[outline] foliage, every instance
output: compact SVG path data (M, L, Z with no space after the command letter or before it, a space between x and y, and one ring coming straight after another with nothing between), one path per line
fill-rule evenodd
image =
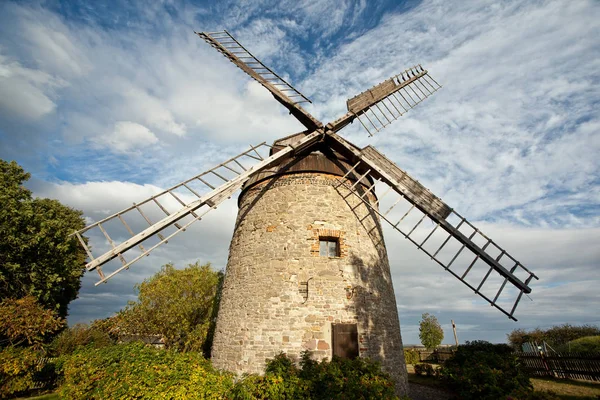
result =
M256 399L310 399L314 400L327 399L397 399L394 393L394 385L387 374L382 372L379 365L366 359L359 358L352 360L335 358L330 362L326 360L319 362L312 360L309 352L303 352L300 362L300 369L284 354L280 354L273 359L267 361L266 372L265 376L247 375L235 385L232 391L232 398L237 399L251 400Z
M27 296L21 299L5 299L0 304L0 334L4 336L13 345L29 345L39 349L49 336L60 330L64 324L64 320L58 317L56 311L44 309L36 300L33 296Z
M4 398L25 392L33 388L35 383L37 361L44 353L31 347L21 347L9 346L0 351L0 358L2 361L0 364L0 397Z
M101 348L80 347L63 365L64 382L59 390L62 399L121 399L144 398L195 399L220 399L229 392L233 384L232 375L214 370L208 360L204 359L200 353L194 352L181 353L173 350L161 350L146 346L137 342Z
M29 295L34 296L45 308L57 311L60 317L66 317L68 303L76 298L80 287L80 279L85 269L86 254L75 238L69 236L75 231L84 227L85 223L80 212L63 205L56 200L32 198L31 192L21 185L31 177L17 163L0 160L0 238L0 300L8 298L20 298Z
M90 329L103 332L105 334L110 338L112 342L116 343L118 341L119 329L119 320L118 316L113 316L106 318L93 320L90 326Z
M419 325L419 337L422 343L426 348L430 349L434 349L441 344L444 337L444 333L436 317L427 313L422 314L422 319Z
M522 345L527 342L535 342L542 343L544 340L559 351L565 350L564 346L572 341L583 337L600 335L600 328L596 326L590 325L573 326L569 324L563 324L544 330L537 328L529 331L522 329L513 330L508 336L509 343L515 348L520 350Z
M516 350L521 350L521 346L525 343L530 342L535 342L542 343L544 340L544 331L538 328L528 331L524 329L520 328L514 330L509 334L507 334L507 338L510 345Z
M299 370L294 363L285 353L281 352L272 359L267 362L265 369L265 374L279 376L284 377L288 377L298 375Z
M230 398L238 400L250 400L259 399L272 400L299 399L310 398L308 397L303 397L299 378L296 376L285 378L275 375L269 375L261 376L253 374L249 375L243 375L241 379L237 382L231 391Z
M117 317L117 323L120 333L135 335L152 335L159 334L163 336L167 348L177 349L181 351L204 351L207 356L211 345L208 340L212 325L216 319L216 301L222 274L211 269L210 264L202 265L195 263L182 270L178 270L171 264L167 264L155 275L136 286L138 293L138 301L130 303Z
M318 362L311 359L308 352L304 353L299 368L284 353L267 362L265 376L245 375L234 384L232 374L215 371L209 362L196 352L183 353L172 350L160 350L134 342L101 348L79 347L60 367L64 374L64 381L60 389L61 398L72 399L119 399L142 398L157 398L214 399L310 399L314 400L340 398L367 399L398 399L394 394L394 385L387 374L382 372L379 365L365 359L346 360L335 358L330 362L326 361Z
M511 347L505 344L493 344L483 341L474 341L458 346L456 353L441 367L440 375L456 393L459 398L467 400L471 399L492 400L503 399L512 394L518 394L519 398L527 396L532 390L532 386L527 376L519 363L518 358L514 355Z
M595 352L600 353L600 336L587 336L571 341L565 346L568 351L576 353Z
M404 360L406 360L406 363L414 365L419 363L420 361L421 363L421 357L419 356L419 352L415 349L404 349Z
M77 324L74 326L66 329L57 336L54 339L51 345L52 353L54 356L68 355L74 352L79 346L92 346L96 348L106 347L114 343L110 336L102 330L90 327L84 324Z
M339 358L334 356L331 362L324 360L319 363L304 363L299 376L307 381L312 399L354 398L361 399L396 399L394 392L394 384L388 374L383 372L379 364L364 358L348 359Z
M424 363L422 364L415 364L414 366L415 374L420 375L432 376L437 375L438 369L434 369L432 365L430 364Z

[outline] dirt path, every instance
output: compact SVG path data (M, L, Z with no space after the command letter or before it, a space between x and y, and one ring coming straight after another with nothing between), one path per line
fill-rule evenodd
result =
M409 382L410 391L409 395L412 400L447 400L452 397L446 392L442 390L422 385L415 383Z

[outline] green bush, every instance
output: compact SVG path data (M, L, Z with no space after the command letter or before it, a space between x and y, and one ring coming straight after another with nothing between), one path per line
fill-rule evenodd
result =
M341 359L336 357L330 362L326 360L319 362L312 360L309 352L303 352L300 362L300 370L285 354L280 354L272 360L268 360L265 376L247 375L237 382L232 391L232 398L245 400L264 399L278 400L283 399L309 399L313 400L328 399L398 399L394 393L394 384L388 375L382 372L379 364L365 359L358 358L353 360Z
M419 352L415 349L404 349L404 353L406 364L410 364L414 365L419 363L420 361L420 357Z
M532 392L533 388L527 376L519 363L518 358L513 354L510 346L503 344L493 344L483 341L473 341L459 347L454 355L443 366L440 371L441 376L456 393L458 398L466 400L474 399L489 400L505 399L512 394L518 394L519 398L527 396Z
M30 347L16 347L10 346L0 351L0 397L5 398L26 392L33 389L36 383L39 373L37 366L37 361L42 357L43 353Z
M415 364L414 366L415 374L420 375L432 376L436 375L437 369L435 371L431 364L428 364L424 363L422 364Z
M108 333L95 328L91 328L83 324L76 324L75 326L66 329L56 337L55 337L50 346L52 354L56 356L67 355L73 353L79 346L92 346L98 348L105 347L114 344L114 343Z
M280 376L267 374L263 376L253 374L251 375L244 375L235 385L227 397L236 400L253 400L258 399L273 400L296 399L310 399L307 388L298 376L290 376L285 378Z
M231 374L218 372L212 368L211 364L198 353L179 353L168 350L161 350L148 347L141 343L132 343L101 348L81 347L65 361L63 367L64 381L60 389L61 397L67 399L121 399L144 398L196 399L221 399L231 388L233 383Z
M264 376L254 375L244 375L235 385L231 393L231 398L236 399L267 399L271 400L296 399L302 399L307 398L308 388L307 384L299 376L300 370L295 366L294 362L283 353L279 353L273 360L267 360Z
M334 357L331 362L325 360L320 363L312 365L313 370L302 368L301 377L313 378L308 381L312 399L354 398L359 399L396 399L394 392L394 384L388 374L382 372L379 364L363 358L358 358L351 360Z

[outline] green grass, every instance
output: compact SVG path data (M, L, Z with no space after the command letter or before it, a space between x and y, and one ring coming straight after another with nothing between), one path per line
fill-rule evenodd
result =
M554 394L562 400L595 400L600 398L600 383L594 382L545 378L530 378L536 392L550 392Z

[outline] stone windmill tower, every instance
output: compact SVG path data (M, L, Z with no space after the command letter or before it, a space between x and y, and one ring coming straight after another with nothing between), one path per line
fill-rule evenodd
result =
M240 188L239 211L231 244L222 299L213 346L213 362L217 367L239 372L261 372L266 359L282 351L295 356L305 349L312 350L315 358L364 356L379 360L398 383L400 392L406 392L406 375L396 302L381 224L388 224L490 304L515 321L514 312L523 294L532 292L528 284L536 276L498 245L373 147L357 148L336 133L356 120L371 134L379 131L441 87L419 64L348 100L348 113L325 126L300 106L308 99L254 56L226 31L197 34L263 86L306 127L305 131L277 140L271 145L261 143L215 167L89 226L75 233L91 259L86 269L98 271L100 284L125 269L199 220ZM104 253L94 258L82 235L103 239L94 245ZM112 259L117 266L108 273Z

